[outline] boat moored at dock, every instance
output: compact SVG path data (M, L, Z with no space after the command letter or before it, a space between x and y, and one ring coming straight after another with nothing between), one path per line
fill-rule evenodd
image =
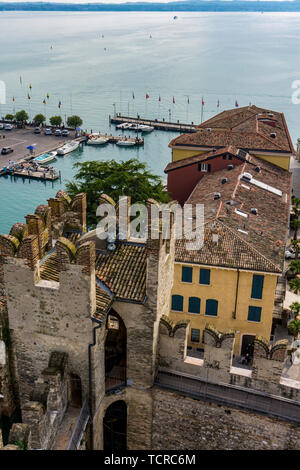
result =
M33 159L35 160L32 160L39 164L44 164L49 163L49 162L54 160L57 155L57 153L56 151L52 151L41 155Z
M80 143L79 141L72 141L66 144L62 147L58 149L57 150L57 155L61 156L70 153L78 148Z
M88 145L103 145L109 142L109 138L103 137L92 137L88 139L86 143Z

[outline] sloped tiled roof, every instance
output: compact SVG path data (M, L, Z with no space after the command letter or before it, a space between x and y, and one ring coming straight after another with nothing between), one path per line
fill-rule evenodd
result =
M197 251L189 251L185 249L185 241L180 240L176 241L176 260L182 262L194 262L213 265L224 266L270 272L281 272L283 267L285 243L287 238L289 214L291 179L291 173L249 154L247 161L229 171L227 169L205 175L195 187L187 202L191 204L204 204L205 235L205 242L203 248ZM243 181L240 177L245 172L249 173L257 180L282 191L281 196L250 183ZM218 234L218 243L212 242L212 233ZM248 216L246 218L236 212L236 208ZM220 198L214 200L214 193L220 193ZM256 215L250 211L254 208L258 210ZM221 184L223 179L227 177L227 183ZM255 170L259 168L259 173Z
M295 153L283 113L268 110L254 106L250 106L225 111L215 116L198 126L198 132L191 134L183 134L171 141L169 146L214 147L224 147L230 145L247 150L257 150L279 152ZM276 133L276 137L271 137L271 133Z
M127 242L117 242L116 248L113 252L109 253L98 254L96 261L96 275L100 281L104 283L115 295L117 299L139 302L143 302L146 295L146 246L144 245Z

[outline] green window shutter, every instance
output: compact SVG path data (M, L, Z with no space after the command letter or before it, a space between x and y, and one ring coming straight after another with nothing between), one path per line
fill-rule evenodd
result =
M193 329L192 327L191 332L191 342L195 342L199 343L200 339L200 330L198 329Z
M190 297L189 300L189 305L188 312L191 313L200 314L200 302L201 302L199 298L195 297Z
M200 272L200 277L199 282L200 284L209 285L210 283L210 269L203 269L201 267Z
M263 286L264 282L264 276L262 275L258 275L254 274L253 276L252 287L251 298L260 299L262 299Z
M205 316L206 315L217 316L218 310L218 301L214 299L207 299L206 304Z
M172 298L172 310L179 311L183 311L183 296L179 295L173 295Z
M251 321L260 322L261 318L261 307L251 306L249 306L248 315L248 320Z
M187 282L192 283L193 268L191 267L187 267L183 266L182 269L182 282Z

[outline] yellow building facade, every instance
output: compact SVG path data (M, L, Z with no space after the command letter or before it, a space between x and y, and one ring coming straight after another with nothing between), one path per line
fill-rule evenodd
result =
M243 270L218 268L219 267L190 264L176 262L175 265L170 316L175 322L179 320L190 320L190 334L187 345L193 348L203 348L202 337L203 331L207 323L213 324L220 331L231 329L237 331L234 354L239 355L243 353L243 337L259 335L269 339L271 334L277 275L268 273L254 272ZM183 280L183 271L189 273L189 282ZM255 291L254 284L258 279L261 289ZM204 284L200 283L203 272L205 275Z
M287 154L279 154L268 152L264 152L257 153L250 150L251 154L252 154L261 159L271 163L277 166L286 170L289 170L290 166L290 162L291 154L285 153ZM173 162L185 159L189 157L206 153L210 150L208 149L203 149L203 147L193 147L193 149L189 149L187 146L181 147L176 146L172 147L172 162Z

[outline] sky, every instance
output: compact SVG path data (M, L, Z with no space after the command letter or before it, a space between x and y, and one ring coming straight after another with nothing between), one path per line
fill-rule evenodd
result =
M0 0L0 2L11 3L23 3L25 2L34 3L43 1L47 3L65 3L75 4L85 3L83 4L92 3L107 3L111 4L132 3L138 2L159 3L166 3L176 1L185 1L183 0ZM292 0L262 0L265 1L294 1ZM248 1L256 1L254 0L245 0ZM228 0L226 1L232 1ZM189 0L184 0L187 1Z

